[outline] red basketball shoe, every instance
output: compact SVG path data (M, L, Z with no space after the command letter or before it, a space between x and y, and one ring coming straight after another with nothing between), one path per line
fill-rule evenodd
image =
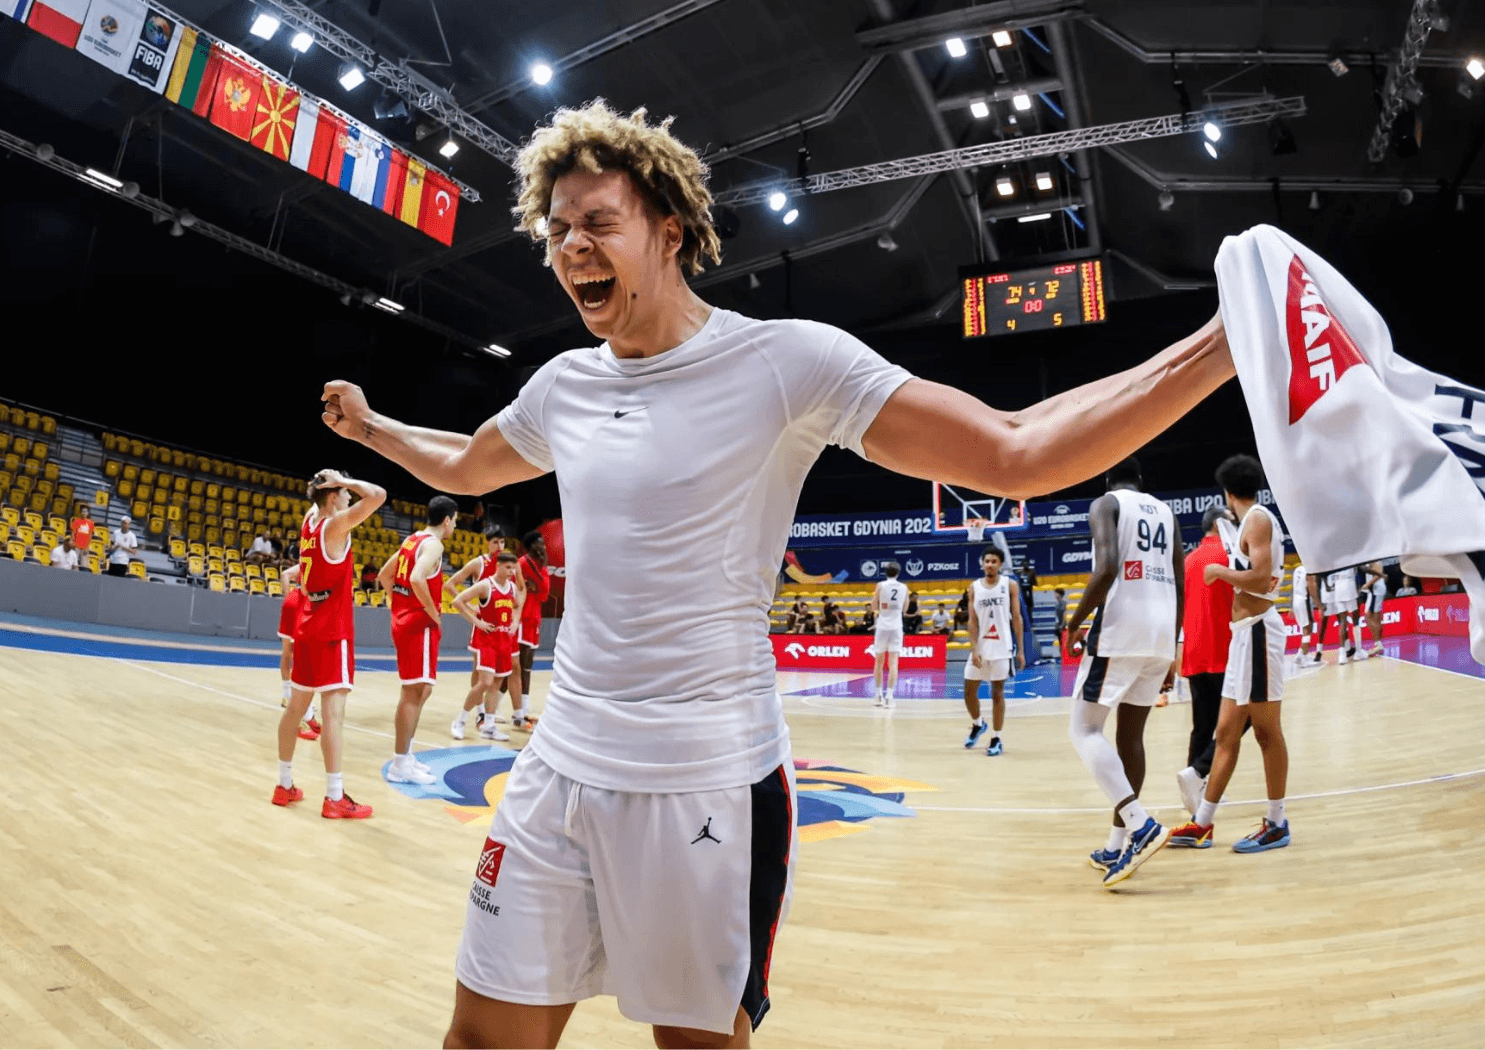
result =
M300 739L311 741L318 740L321 730L319 725L315 722L307 720L301 720L297 734Z
M275 787L271 803L278 806L286 806L294 802L300 801L304 797L302 790L293 785L288 788L279 785Z
M347 793L339 801L333 801L327 797L323 800L322 811L322 817L329 819L366 819L372 816L373 810L371 806L355 803Z

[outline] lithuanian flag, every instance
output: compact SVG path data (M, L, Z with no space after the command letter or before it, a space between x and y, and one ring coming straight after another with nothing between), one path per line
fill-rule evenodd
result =
M203 117L207 116L221 64L220 53L215 50L211 39L188 26L182 28L182 39L165 91L166 97Z

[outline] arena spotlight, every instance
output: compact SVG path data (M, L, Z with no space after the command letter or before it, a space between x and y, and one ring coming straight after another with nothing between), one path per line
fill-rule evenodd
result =
M1013 104L1015 109L1023 112L1032 109L1032 102L1030 96L1025 93L1020 93L1013 96Z
M967 48L963 40L957 37L946 39L945 46L952 58L963 58L967 53Z
M452 159L459 151L460 147L458 142L451 135L439 148L438 153L447 159Z
M1055 183L1050 172L1038 172L1035 177L1035 185L1038 190L1044 192L1051 191L1054 187Z
M899 246L892 236L890 231L885 231L877 239L876 243L879 248L889 253L897 250Z
M485 352L500 358L509 358L511 355L511 351L497 344L492 343L483 348Z
M997 48L1003 48L1010 47L1013 41L1010 32L1003 30L999 30L992 33L992 41Z
M1472 79L1478 80L1485 75L1485 63L1478 57L1471 57L1465 67Z
M530 74L533 82L540 86L544 86L550 82L554 76L554 72L551 66L544 62L537 62L530 67Z
M345 91L352 91L364 83L366 78L364 69L358 64L354 62L344 62L339 68L337 75L337 80Z
M1007 198L1014 196L1015 192L1015 183L1008 177L1002 177L995 182L996 190L999 196Z
M1321 201L1317 190L1312 190L1309 199L1308 206L1310 211L1319 211L1321 207Z
M314 41L313 35L307 31L302 30L294 34L290 41L290 47L295 51L301 54L306 53L310 48Z
M752 291L756 291L762 288L762 285L755 271L749 274L749 289Z
M85 178L101 188L114 192L118 191L123 185L122 181L95 169L87 168L85 172Z
M1203 145L1210 158L1214 160L1218 159L1219 151L1213 142L1204 140Z
M1173 206L1175 202L1175 196L1170 190L1162 190L1158 196L1158 206L1161 211L1169 211Z
M1037 213L1034 214L1019 216L1017 222L1023 224L1044 221L1051 218L1051 213Z
M250 29L251 34L265 40L269 40L276 34L281 24L280 19L274 15L262 10L258 10Z
M377 308L394 315L402 313L405 309L404 305L385 297L379 297L371 304Z
M177 220L173 220L168 234L173 237L182 237L184 231L181 223Z
M977 119L986 119L989 115L989 108L987 103L981 99L971 102L970 111L973 117Z
M782 221L784 225L791 225L799 218L799 212L797 208L791 208L788 212L784 214Z
M768 197L768 205L770 209L776 212L782 210L787 202L787 196L782 192L776 191Z
M1219 125L1211 121L1206 121L1203 126L1203 133L1208 140L1214 143L1220 140L1222 136L1222 131Z
M1397 197L1398 203L1405 207L1410 205L1415 198L1414 192L1409 187L1405 186L1398 191Z

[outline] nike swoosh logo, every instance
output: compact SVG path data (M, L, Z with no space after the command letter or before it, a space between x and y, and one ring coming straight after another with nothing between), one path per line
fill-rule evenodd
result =
M644 407L628 410L615 410L614 414L614 418L621 418L635 412L643 411Z

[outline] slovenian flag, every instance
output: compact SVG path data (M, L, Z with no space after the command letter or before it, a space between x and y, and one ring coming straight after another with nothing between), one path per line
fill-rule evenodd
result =
M352 196L365 203L372 204L375 198L378 180L386 177L390 148L386 142L369 130L360 129L360 152L357 158L349 189Z

